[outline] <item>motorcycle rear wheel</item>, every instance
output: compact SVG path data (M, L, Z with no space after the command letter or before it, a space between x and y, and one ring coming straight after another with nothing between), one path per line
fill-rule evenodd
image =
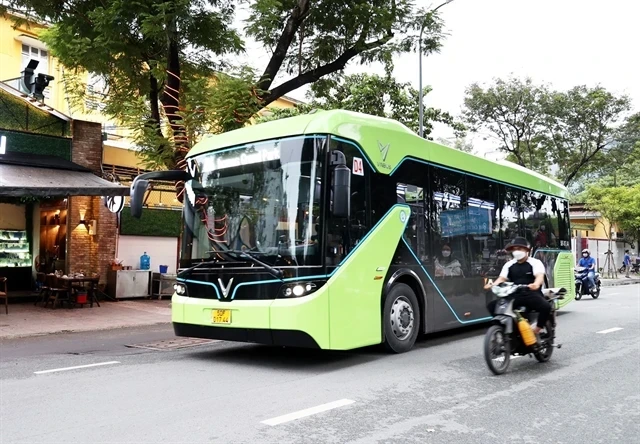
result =
M497 375L504 374L508 369L510 362L510 344L505 337L504 328L499 325L492 325L488 330L485 336L484 347L484 355L487 365L492 372ZM503 359L500 363L494 361L503 355Z
M591 293L591 295L593 299L597 299L599 297L601 289L599 285L598 284L596 288L597 288L595 293Z
M535 357L540 363L549 361L553 353L553 341L544 348L539 349L538 351L533 353ZM553 337L554 333L552 322L547 320L545 332L540 335L541 342L544 343L545 340L550 337Z

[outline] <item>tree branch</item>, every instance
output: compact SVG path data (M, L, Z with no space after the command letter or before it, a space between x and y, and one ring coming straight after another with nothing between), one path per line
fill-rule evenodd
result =
M350 60L362 53L382 46L388 42L395 36L390 31L386 36L373 42L358 44L358 43L347 50L339 57L333 61L329 63L304 73L278 86L270 91L263 97L262 106L266 106L286 94L306 84L314 82L324 76L343 69Z
M269 89L281 67L292 42L301 24L308 15L310 11L310 0L299 0L298 3L291 12L270 60L258 83L258 89L267 91Z

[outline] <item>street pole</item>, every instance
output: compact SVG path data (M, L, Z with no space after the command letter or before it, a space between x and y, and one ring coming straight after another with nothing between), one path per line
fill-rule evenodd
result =
M420 30L419 45L419 135L422 139L424 130L423 125L423 98L422 75L422 37L425 25L424 19Z

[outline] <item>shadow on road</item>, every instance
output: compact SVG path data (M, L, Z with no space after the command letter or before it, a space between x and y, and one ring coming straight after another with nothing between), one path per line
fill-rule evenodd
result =
M369 347L348 351L339 351L253 345L228 343L232 345L201 352L191 352L187 355L194 359L209 361L222 361L233 364L254 367L258 366L284 370L293 370L306 372L329 371L338 370L374 361L386 355L379 347Z

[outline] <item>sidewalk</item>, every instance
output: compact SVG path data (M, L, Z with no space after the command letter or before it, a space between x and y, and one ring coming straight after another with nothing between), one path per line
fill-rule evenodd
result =
M0 313L0 340L19 337L36 336L59 333L116 329L126 327L135 327L171 323L171 315L170 300L139 300L135 301L100 302L101 308L95 305L90 309L88 305L83 308L58 308L54 309L35 306L31 302L9 304L9 314L5 316L3 307Z
M636 274L631 274L629 278L625 278L623 273L618 273L618 279L607 279L601 278L602 286L604 287L615 286L635 284L640 284L640 275Z

